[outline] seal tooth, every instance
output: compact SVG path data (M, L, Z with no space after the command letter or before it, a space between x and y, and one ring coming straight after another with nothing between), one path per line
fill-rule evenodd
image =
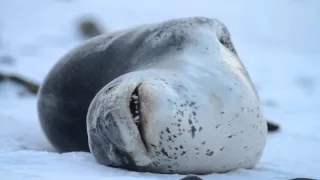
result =
M138 95L136 94L132 94L131 98L133 99L131 100L137 100L138 99Z
M135 116L134 118L134 122L137 123L139 122L140 118L139 114L138 116Z
M131 114L135 123L139 123L140 121L140 114L139 107L140 109L138 94L138 90L139 86L137 86L133 92L130 98L130 105L129 103Z
M140 105L138 93L139 93L138 90L141 84L139 84L134 90L131 95L130 99L130 103L129 105L132 117L140 132L141 128L141 122L140 109Z

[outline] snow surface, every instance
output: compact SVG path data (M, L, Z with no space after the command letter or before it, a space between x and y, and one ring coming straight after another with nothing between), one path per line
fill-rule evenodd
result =
M89 15L94 17L110 30L115 30L129 27L143 23L155 22L171 18L191 16L205 16L217 18L227 25L232 36L235 46L259 91L264 107L265 115L270 119L280 124L282 129L279 133L269 135L267 144L263 157L255 169L251 170L239 170L224 174L214 174L203 176L203 179L244 180L269 179L277 180L298 177L320 178L320 134L318 134L320 127L320 80L319 76L320 58L320 2L316 0L201 0L192 1L178 0L173 1L165 0L158 1L126 0L109 1L97 0L35 0L31 1L15 0L0 0L0 55L12 55L17 62L13 65L0 64L0 71L17 73L36 81L40 83L53 64L65 53L73 47L83 41L77 33L75 22L84 16ZM87 153L72 153L56 154L43 135L37 119L35 97L24 93L22 88L12 83L0 83L0 179L13 180L27 179L25 180L75 179L79 180L91 178L96 180L103 179L133 180L138 179L180 179L182 175L162 175L147 173L139 173L106 167L96 163L91 154Z

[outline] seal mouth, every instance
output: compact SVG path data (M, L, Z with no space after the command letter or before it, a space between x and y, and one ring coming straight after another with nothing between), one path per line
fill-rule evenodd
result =
M138 93L139 93L138 90L140 86L140 83L133 91L130 97L130 103L129 105L132 117L135 123L138 127L141 125L140 114L140 105Z
M139 88L141 85L141 83L137 85L137 86L133 91L130 97L129 105L131 114L134 122L138 129L139 130L141 139L143 143L147 150L146 142L143 136L143 129L141 119L140 103L139 94Z

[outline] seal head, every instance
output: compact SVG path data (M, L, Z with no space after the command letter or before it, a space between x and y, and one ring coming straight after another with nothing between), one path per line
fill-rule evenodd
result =
M156 60L140 63L136 61L135 68L115 79L106 85L96 94L89 107L87 117L87 130L90 150L99 163L109 166L124 168L137 171L145 171L161 173L184 173L205 174L215 172L226 172L238 168L253 168L260 159L266 143L267 127L266 122L260 110L260 102L254 87L230 40L228 32L223 24L215 20L204 18L185 18L141 27L133 30L137 32L153 32L143 39L149 45L144 52L157 51L157 47L166 44L170 38L175 37L175 43L169 44L170 48L160 56L154 57ZM142 58L142 56L132 58Z

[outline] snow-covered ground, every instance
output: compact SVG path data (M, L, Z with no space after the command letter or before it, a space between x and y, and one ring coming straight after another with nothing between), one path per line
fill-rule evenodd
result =
M99 0L35 0L31 1L15 0L0 0L0 55L10 55L17 61L12 65L0 64L0 72L14 72L41 83L47 72L60 57L74 46L82 42L76 30L76 22L84 16L91 15L111 31L144 23L155 22L175 17L196 16L205 16L217 18L227 25L231 33L235 46L259 91L264 107L265 115L281 125L281 131L270 135L263 157L257 167L252 170L239 170L224 174L214 174L201 176L206 179L243 180L282 180L295 177L306 177L320 179L320 105L318 101L320 97L320 34L320 2L316 0L201 0L192 1L178 0L173 1L165 0L158 1L128 0L107 1ZM171 179L175 180L184 176L176 175L160 175L148 173L139 173L110 168L97 164L90 153L74 153L58 154L53 151L50 145L44 137L38 123L36 111L36 97L28 95L21 95L23 88L11 83L0 83L0 179L13 180L40 180L73 179L82 180L90 178L95 180L104 179L134 180L139 179Z

